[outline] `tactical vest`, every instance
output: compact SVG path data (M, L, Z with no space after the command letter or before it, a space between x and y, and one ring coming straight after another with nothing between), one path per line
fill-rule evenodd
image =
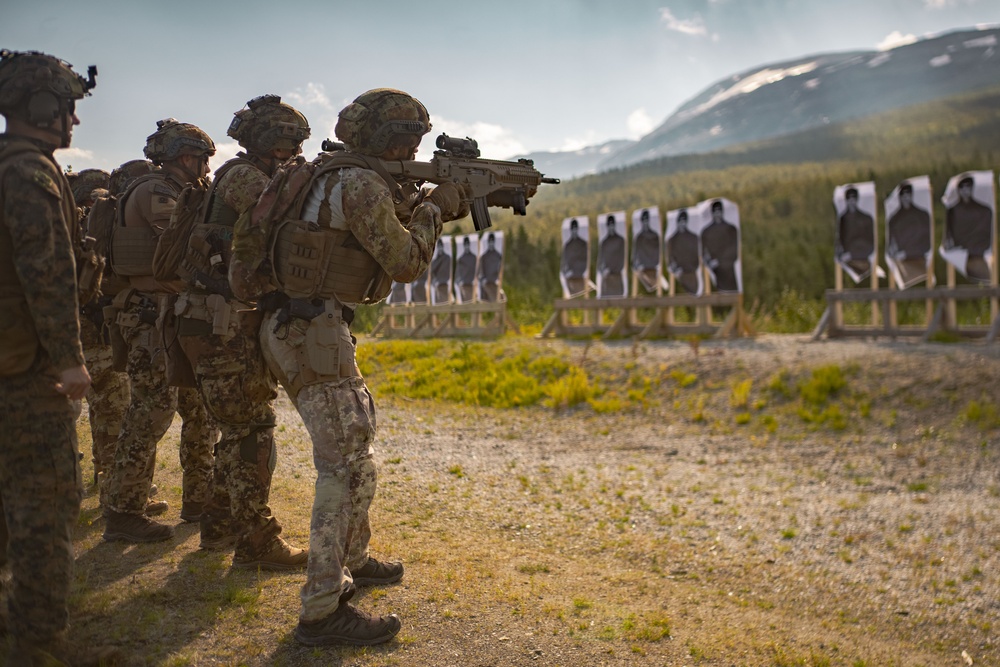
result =
M278 222L271 233L270 255L273 281L289 298L336 300L346 304L363 304L379 302L388 295L392 279L359 242L350 231L331 229L328 209L321 206L319 222L311 222L298 219L285 219ZM371 168L371 164L361 156L345 153L331 153L320 156L322 161L299 196L292 210L301 213L307 198L317 180L325 174L329 174L324 194L325 199L339 181L339 175L332 172L347 167ZM379 173L396 198L400 188L387 173Z
M184 256L177 271L178 276L185 281L187 288L197 292L208 293L219 293L219 290L204 286L204 281L199 285L197 278L200 274L219 281L228 286L227 275L232 252L233 227L240 214L220 198L215 196L217 186L228 172L238 165L245 164L257 169L250 160L238 157L226 162L216 173L205 197L207 203L202 221L195 224L190 234Z
M33 319L13 261L13 242L7 226L0 217L0 310L3 315L0 319L0 377L12 376L28 370L38 354L40 343ZM75 248L78 242L78 227L75 223L76 209L68 182L60 170L40 148L31 142L8 137L0 146L0 183L11 164L10 158L23 153L36 153L45 157L46 161L50 162L54 173L59 174L59 178L56 182L62 194L61 204L72 247ZM4 209L3 201L0 195L0 216Z
M111 241L110 258L112 269L117 276L151 276L153 259L157 243L155 231L150 227L124 227L124 212L127 201L139 185L151 180L167 181L162 173L153 173L141 176L131 183L118 202L116 222Z

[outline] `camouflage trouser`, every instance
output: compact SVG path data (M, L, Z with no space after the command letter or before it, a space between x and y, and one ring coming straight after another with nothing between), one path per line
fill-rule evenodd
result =
M349 570L359 568L367 562L370 536L369 510L376 488L377 476L373 446L376 430L376 415L373 400L361 377L304 386L293 400L312 441L317 476L310 528L310 545L306 582L301 590L302 607L300 618L305 621L320 620L336 610L340 596L352 580ZM267 363L284 387L289 388L291 379L297 372L296 347L305 343L303 323L294 322L282 340L273 331L273 315L264 321L261 331L261 343Z
M112 367L112 351L110 345L101 344L96 327L88 320L81 318L81 336L87 368L91 376L92 384L86 396L92 439L92 452L95 475L103 473L100 477L100 494L102 502L106 501L109 473L113 463L122 420L130 399L128 379L125 374L114 371Z
M8 632L13 637L44 645L66 629L68 621L67 602L74 560L71 530L78 516L82 497L82 486L77 454L76 420L81 406L54 392L55 378L39 360L27 373L0 379L0 539L0 563L8 559L12 577L8 601L9 611Z
M118 512L137 514L144 512L154 471L156 446L170 426L175 412L183 418L179 451L183 475L183 503L208 503L213 462L212 451L217 434L216 428L210 421L198 391L193 389L169 387L166 383L164 355L161 350L151 353L156 337L155 325L141 323L135 327L121 329L128 346L127 372L131 387L131 399L124 417L109 482L108 508Z
M211 500L207 510L214 518L232 518L234 528L240 534L237 555L256 556L255 551L265 549L281 530L268 505L271 482L275 461L273 400L276 396L276 383L264 363L257 336L257 321L247 315L230 335L182 335L179 342L191 362L202 397L209 413L221 429L221 438L216 447Z

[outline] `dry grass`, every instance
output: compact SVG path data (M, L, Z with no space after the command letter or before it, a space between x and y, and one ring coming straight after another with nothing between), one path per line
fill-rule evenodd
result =
M405 624L396 642L370 649L306 649L292 640L303 576L230 571L228 556L197 551L197 528L181 524L174 543L133 547L102 543L95 497L87 497L76 538L79 558L73 609L77 634L121 642L149 665L851 665L959 665L964 650L980 665L1000 665L1000 649L994 640L1000 607L1000 458L994 414L1000 353L992 347L842 343L803 344L800 338L773 336L750 342L703 342L696 357L687 343L596 345L507 340L502 345L542 346L579 367L609 392L643 391L621 411L602 411L598 405L558 411L542 407L503 410L378 395L381 370L370 378L379 403L380 486L373 511L374 553L404 560L408 570L402 584L363 592L358 605L378 613L397 612ZM279 428L280 458L271 496L291 542L306 544L313 475L308 441L294 410L283 400ZM176 523L180 495L175 426L160 448L156 477L172 507L166 518Z

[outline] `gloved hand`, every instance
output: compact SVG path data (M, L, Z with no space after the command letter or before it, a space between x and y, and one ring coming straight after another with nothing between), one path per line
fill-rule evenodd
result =
M470 209L467 200L472 198L467 188L451 182L447 182L437 186L425 199L439 207L444 222L460 219L469 215Z

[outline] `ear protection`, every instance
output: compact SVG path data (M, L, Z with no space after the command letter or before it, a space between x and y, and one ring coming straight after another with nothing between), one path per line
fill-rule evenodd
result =
M60 100L54 93L47 91L39 91L30 96L26 105L27 119L29 123L37 127L44 128L48 128L61 117L61 108Z

